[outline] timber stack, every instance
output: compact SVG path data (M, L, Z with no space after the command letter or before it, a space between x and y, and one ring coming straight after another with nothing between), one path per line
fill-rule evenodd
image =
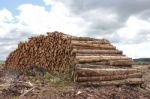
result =
M10 54L7 59L6 62L6 68L7 68L23 71L28 70L28 68L35 66L44 68L49 70L50 71L55 71L67 73L71 71L72 62L74 55L72 55L71 50L72 52L71 40L68 38L64 37L64 34L62 33L55 32L53 33L47 33L47 35L42 35L29 38L29 40L24 42L20 42L18 45L18 48L11 53Z
M35 37L31 37L27 42L23 42L19 43L18 48L9 55L6 61L6 66L7 68L11 68L19 70L24 70L29 67L33 66L37 66L45 68L49 70L50 71L55 71L67 73L72 73L75 81L80 84L86 86L95 86L112 85L137 84L141 84L143 83L142 76L142 71L132 68L133 60L124 55L123 56L123 52L119 50L108 41L109 40L103 39L98 39L86 37L78 37L69 35L59 32L48 32L46 36L42 35Z

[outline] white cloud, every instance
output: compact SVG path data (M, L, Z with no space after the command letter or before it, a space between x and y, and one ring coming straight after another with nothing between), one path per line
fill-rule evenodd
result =
M0 34L1 32L0 37L4 37L7 36L9 29L11 26L9 26L7 25L9 24L4 22L9 22L13 20L13 17L10 11L6 9L2 9L1 11L0 9Z
M148 54L150 50L149 43L150 45L150 41L148 42L146 42L138 44L114 44L118 49L123 50L123 53L128 56L134 58L139 58L144 57L149 58L149 54Z
M2 9L1 11L0 9L0 17L1 21L0 19L0 24L4 22L7 22L13 20L13 17L10 11L6 9Z
M150 35L150 22L149 22L145 20L139 19L139 18L134 16L130 16L125 25L125 26L118 30L117 31L118 38L119 38L122 43L114 44L118 47L116 48L123 50L125 55L129 56L133 58L148 57L149 57L149 53L148 55L150 49L149 44L150 46L150 36L147 35Z
M117 19L118 17L116 13L112 12L113 11L106 9L101 8L97 9L92 9L87 11L80 15L86 19L90 20L91 21L95 21L93 20L97 21L95 20L108 22L113 22L117 21Z
M148 32L146 31L150 32L150 22L146 21L147 20L138 19L137 17L133 16L129 17L129 18L126 23L126 26L118 30L117 29L117 34L118 34L120 38L124 40L125 43L126 41L127 40L132 40L138 37L139 33L139 32L143 31ZM144 36L147 37L147 35Z
M14 50L17 46L17 43L22 40L24 40L31 34L28 34L24 33L30 30L27 28L22 24L16 22L15 15L14 17L10 11L6 9L2 9L1 11L0 9L0 20L1 18L0 23L0 49L1 47L0 56L0 60L3 59L5 59L10 52Z
M3 9L5 10L0 10L0 15L1 19L0 30L1 35L0 36L0 45L2 49L5 49L5 52L3 51L0 52L0 59L5 59L5 57L9 54L6 54L6 52L8 53L16 48L16 46L19 41L27 39L27 38L33 34L44 34L49 31L59 31L74 35L84 35L85 32L83 31L86 29L83 24L87 24L86 23L83 18L78 17L71 15L71 14L67 8L60 2L58 2L58 3L52 6L50 11L47 11L44 6L41 6L29 4L24 4L19 6L18 8L20 11L19 15L15 16L12 16L11 12L9 10Z
M18 7L20 8L17 8L21 11L19 15L15 17L20 21L18 22L23 23L27 25L33 32L37 34L38 33L44 33L48 31L61 31L67 33L72 33L74 35L81 35L78 33L84 33L84 29L85 29L83 24L87 24L86 23L82 18L71 15L67 8L60 2L55 5L52 6L50 11L46 11L45 8L45 7L29 4L25 4ZM78 28L81 26L82 26L82 28Z

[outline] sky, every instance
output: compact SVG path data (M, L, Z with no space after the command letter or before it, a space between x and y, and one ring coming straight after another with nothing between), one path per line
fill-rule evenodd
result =
M77 36L86 36L98 38L104 38L110 40L118 49L123 50L124 54L132 58L138 58L143 57L147 58L150 57L149 53L150 51L150 0L1 0L0 7L0 60L5 60L11 51L15 50L19 41L26 41L29 37L41 34L45 34L49 31L60 31L69 34Z

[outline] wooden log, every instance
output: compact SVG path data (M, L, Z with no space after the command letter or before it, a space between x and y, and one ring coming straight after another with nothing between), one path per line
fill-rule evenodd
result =
M132 74L118 75L102 76L97 76L83 77L79 77L81 76L77 77L77 82L81 82L90 81L106 81L119 80L130 78L142 78L142 73L134 73Z
M116 48L116 47L108 45L101 45L97 46L93 45L89 46L87 45L81 46L83 45L73 45L73 48L76 49L96 49L109 50L115 50Z
M130 79L121 80L107 81L93 82L81 82L78 84L85 86L108 86L121 85L136 85L144 83L143 79L139 78L128 78Z
M99 62L91 62L83 63L85 62L81 63L83 62L79 63L78 61L78 64L84 64L97 65L109 65L108 61L101 61Z
M75 40L71 40L71 43L74 44L80 43L83 44L81 43L94 44L110 44L111 45L109 41L104 41L102 38L101 40L89 41L81 41Z
M124 56L126 55L116 54L99 54L93 53L94 54L87 53L89 54L84 54L76 53L76 56Z
M77 59L79 63L83 63L96 62L106 61L115 60L128 60L129 58L125 56L76 56L76 60Z
M80 76L84 77L91 76L104 76L119 75L123 75L136 73L140 73L141 72L137 69L97 69L91 68L93 69L89 68L77 68L76 71L77 75Z
M96 65L85 63L87 64L76 64L76 68L107 68L108 66L108 68L112 66L106 65Z
M133 64L133 60L129 59L131 60L127 59L129 60L118 60L112 61L114 60L109 61L110 66L111 65L118 66L131 66Z
M87 54L122 54L122 51L116 50L98 50L92 49L94 50L88 49L81 49L79 50L75 49L71 52L74 53Z
M115 47L110 44L95 44L84 42L72 42L72 45L75 46L79 46L92 47L98 47L102 45L105 46L103 45L108 46Z
M114 60L118 59L116 60L121 59L130 59L128 57L124 56L106 56L100 55L102 56L76 56L77 59L98 59L109 60L109 59L112 60L110 59Z
M72 40L81 41L97 41L105 43L110 43L108 40L104 39L99 39L87 37L82 37L70 36L66 36Z
M76 68L103 68L101 69L110 68L120 68L124 67L128 68L132 66L125 66L127 65L122 66L124 65L120 66L119 67L114 65L115 66L111 65L110 65L106 62L103 63L95 65L97 64L87 64L89 63L83 64L76 64Z

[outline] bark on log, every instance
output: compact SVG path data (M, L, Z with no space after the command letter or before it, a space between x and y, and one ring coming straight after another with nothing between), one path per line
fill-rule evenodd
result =
M73 45L73 49L95 49L108 50L116 50L116 47L112 46L105 45L95 46L85 46L87 45L83 46L77 45Z
M110 60L123 59L130 59L128 57L124 56L105 56L101 55L103 56L76 56L77 59L96 59L109 60L110 58Z
M112 66L106 65L97 65L89 64L85 63L87 64L76 64L76 68L99 68L97 69L102 68L107 68L108 66L108 68Z
M98 62L86 62L88 63L83 62L80 64L85 64L96 65L109 65L109 62L107 61L102 61ZM77 63L79 64L81 63Z
M71 40L71 43L74 44L81 43L94 44L110 44L111 45L109 41L105 41L102 39L100 40L95 41L97 40L94 41L83 41Z
M95 54L97 53L93 54L89 54L91 53L85 54L76 53L76 56L124 56L126 55L116 54Z
M128 57L124 56L106 56L100 55L102 56L76 56L76 58L80 60L81 59L85 60L84 59L86 60L87 59L95 60L93 59L98 60L96 59L103 60L116 60L123 59L121 60L126 59L130 59Z
M131 79L120 80L108 81L94 82L83 82L79 83L80 85L87 86L107 86L120 85L135 85L144 83L143 79L139 78L129 78Z
M93 47L98 48L102 46L110 47L115 48L115 47L110 44L95 44L83 43L77 42L73 42L72 45L74 46L78 46L89 47Z
M80 37L72 36L68 36L71 40L82 41L98 41L102 43L110 43L108 40L104 39L99 39L87 37Z
M122 51L116 50L96 50L92 49L94 50L88 49L84 49L76 50L78 49L73 49L72 53L73 52L74 53L87 54L122 54Z
M102 62L104 63L99 64L101 63L97 64L87 64L89 63L83 64L76 64L76 68L98 68L99 70L99 68L103 69L108 68L124 68L122 67L126 68L124 67L129 68L132 66L121 65L123 66L114 66L116 65L112 66L114 65L110 65L106 62Z
M85 77L90 76L104 76L119 75L124 75L136 73L140 73L141 72L137 69L97 69L83 68L77 68L76 70L76 74L79 76Z
M132 74L118 75L102 76L98 76L84 77L79 77L81 76L77 77L77 82L81 82L92 81L106 81L119 80L130 78L142 78L142 73L134 73Z
M106 61L115 60L129 60L129 58L125 56L76 56L76 60L77 59L79 63L83 63L96 62Z
M118 66L131 66L133 64L133 60L116 60L114 61L113 60L109 61L110 66L111 65Z

